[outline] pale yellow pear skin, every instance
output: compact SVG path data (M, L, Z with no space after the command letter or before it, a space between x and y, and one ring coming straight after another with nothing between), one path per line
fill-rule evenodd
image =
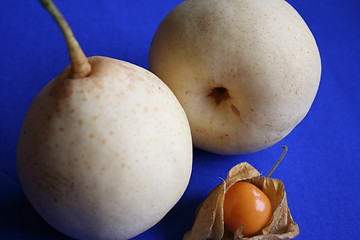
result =
M183 194L188 184L192 167L192 144L190 128L185 114L177 99L165 84L153 74L146 70L129 63L104 57L89 57L92 69L91 74L85 78L75 79L69 78L71 72L69 67L42 89L31 105L26 116L19 139L17 161L19 177L26 196L34 207L45 220L56 229L76 239L97 240L118 240L131 238L154 226L175 205Z
M283 0L188 0L181 3L164 18L156 32L150 49L149 68L171 88L184 108L189 120L195 146L208 151L223 154L243 154L259 151L273 145L281 140L295 128L307 114L313 102L319 87L321 71L321 63L319 51L313 35L305 22L293 7Z

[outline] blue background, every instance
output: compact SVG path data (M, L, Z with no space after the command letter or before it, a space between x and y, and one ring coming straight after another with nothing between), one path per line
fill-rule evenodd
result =
M225 178L228 170L239 162L248 161L261 172L266 173L280 155L282 150L281 145L289 146L289 153L272 177L282 179L286 187L289 205L295 220L300 226L301 234L295 239L357 239L360 235L360 196L359 192L360 174L360 149L359 145L360 125L360 0L292 0L288 2L293 5L307 22L317 41L321 53L323 70L319 92L311 109L306 118L296 127L294 131L279 143L265 150L254 154L234 156L221 156L194 149L194 159L193 172L189 186L180 202L156 226L134 239L181 239L183 234L192 226L196 207L220 181L219 177ZM40 218L25 198L18 181L16 167L16 150L17 140L24 116L32 100L43 86L62 71L69 63L66 47L60 32L48 13L44 11L38 1L1 1L0 2L0 240L21 239L30 240L34 239L61 240L71 239L54 230ZM147 68L147 56L152 37L162 18L182 0L115 0L100 1L92 0L59 0L55 2L67 19L87 56L100 55L125 60Z

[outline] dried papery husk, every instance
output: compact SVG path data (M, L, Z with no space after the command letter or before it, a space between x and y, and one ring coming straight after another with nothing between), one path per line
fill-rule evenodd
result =
M264 177L260 177L260 173L246 161L235 166L230 170L226 179L211 191L209 195L200 205L197 210L195 221L191 230L184 234L183 240L270 240L285 240L295 238L299 233L299 227L294 221L289 210L284 185L281 180ZM224 215L223 208L225 193L232 185L240 181L247 181L253 184L262 190L268 197L271 203L273 211L271 222L265 227L257 233L251 236L242 236L240 227L234 234L224 228Z

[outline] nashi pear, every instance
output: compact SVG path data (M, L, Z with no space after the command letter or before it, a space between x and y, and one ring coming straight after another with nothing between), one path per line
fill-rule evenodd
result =
M150 70L166 83L175 94L184 108L189 120L195 146L213 152L223 154L240 154L258 151L277 143L292 131L308 113L318 89L321 71L321 63L318 48L312 33L298 12L284 0L188 0L181 3L164 18L156 32L151 46L149 60Z
M24 191L31 204L48 223L61 232L76 239L89 240L119 240L131 238L145 231L157 223L178 201L183 194L188 184L192 166L192 144L190 128L185 113L173 93L158 77L144 69L129 63L105 57L96 57L86 58L68 27L59 23L66 33L65 37L68 43L72 63L61 74L45 86L36 97L30 107L25 118L19 139L17 159L19 178ZM49 1L44 0L44 6L51 9L50 12L57 11L56 7Z

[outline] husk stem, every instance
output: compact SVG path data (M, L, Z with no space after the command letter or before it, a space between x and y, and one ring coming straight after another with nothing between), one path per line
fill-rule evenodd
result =
M284 149L281 156L280 157L272 168L268 173L266 176L267 178L271 178L270 177L272 174L276 169L281 162L284 158L288 150L288 147L286 146L282 146L283 150Z
M61 30L64 37L67 45L70 58L71 68L72 71L71 76L73 78L82 78L88 76L91 72L91 66L88 59L85 55L80 46L67 22L56 6L52 0L39 0L44 8L48 11L55 21Z

